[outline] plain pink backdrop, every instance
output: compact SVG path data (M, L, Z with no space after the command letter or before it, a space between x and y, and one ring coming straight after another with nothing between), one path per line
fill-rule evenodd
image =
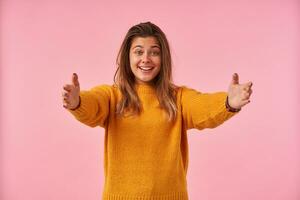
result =
M0 200L100 200L104 181L103 166L104 130L100 128L90 128L76 121L62 106L61 94L63 84L70 83L73 71L78 73L82 89L87 89L99 84L112 84L115 68L115 60L118 50L127 31L131 26L141 22L150 21L161 27L170 41L174 64L174 80L176 84L189 86L203 92L226 91L233 73L237 72L240 76L240 82L253 81L253 93L250 104L243 108L241 113L217 128L200 131L195 130L189 131L190 161L188 175L188 186L190 200L300 200L300 172L299 79L299 22L299 1L294 0L278 1L259 0L249 1L239 0L215 1L123 1L89 1L47 0L41 1L1 0L1 67L0 71L1 97L0 179L1 183Z

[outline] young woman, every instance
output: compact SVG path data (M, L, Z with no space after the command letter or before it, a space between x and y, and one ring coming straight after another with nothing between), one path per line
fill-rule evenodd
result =
M177 86L172 83L172 75L171 56L168 42L166 37L159 27L150 22L146 22L131 27L126 35L119 52L117 59L118 67L115 76L115 85L100 85L85 91L81 91L77 74L73 73L72 84L64 85L63 98L63 106L81 122L92 127L99 126L105 128L105 157L104 161L105 181L102 200L188 200L186 176L188 167L188 149L187 130L194 128L198 129L213 128L221 124L239 112L241 108L250 102L251 89L252 83L239 84L238 75L234 73L228 92L202 93L184 86Z

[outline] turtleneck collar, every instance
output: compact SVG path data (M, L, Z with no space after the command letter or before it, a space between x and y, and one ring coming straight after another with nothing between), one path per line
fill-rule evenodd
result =
M153 85L144 83L136 83L135 85L137 93L145 93L150 94L148 93L153 94L155 94L156 93L155 88Z

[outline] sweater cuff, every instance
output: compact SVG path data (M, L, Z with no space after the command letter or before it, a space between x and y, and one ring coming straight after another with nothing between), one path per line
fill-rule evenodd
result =
M237 112L233 112L228 109L226 104L227 104L228 93L227 92L223 92L222 98L220 99L222 99L220 103L222 104L219 106L223 107L221 108L223 112L223 113L228 119L239 113L239 111Z
M225 104L227 111L232 112L237 112L241 111L241 108L237 109L236 108L232 108L229 104L228 96L227 95Z
M85 114L89 103L88 104L88 100L89 102L87 94L83 92L80 92L79 99L80 99L78 107L74 109L68 109L68 111L72 114L77 117L79 117L83 115L84 115L84 112Z

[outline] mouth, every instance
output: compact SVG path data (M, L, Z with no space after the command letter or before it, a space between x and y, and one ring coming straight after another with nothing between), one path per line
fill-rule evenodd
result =
M153 67L146 67L138 66L139 69L144 72L149 72L153 70L155 68Z

